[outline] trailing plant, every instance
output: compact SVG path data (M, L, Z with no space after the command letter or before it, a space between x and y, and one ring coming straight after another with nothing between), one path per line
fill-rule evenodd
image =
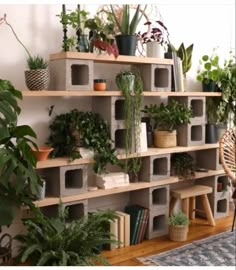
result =
M105 258L99 255L100 251L99 249L103 244L116 243L109 231L106 228L106 224L115 219L115 214L113 211L109 210L104 211L100 210L82 217L67 224L68 209L64 210L60 204L58 212L58 216L55 218L49 218L45 216L37 208L34 212L34 217L22 221L27 229L27 234L22 235L18 235L14 238L20 242L19 255L20 262L29 261L32 265L43 266L89 266L99 264L109 265Z
M53 147L54 149L51 155L52 157L69 156L72 160L81 157L78 146L82 146L86 148L90 149L94 151L94 170L96 173L100 173L104 171L107 163L115 164L119 163L117 158L115 154L115 149L112 149L111 145L111 141L109 133L108 124L101 118L99 114L91 112L82 112L75 109L67 113L63 114L57 115L51 124L50 127L51 132L47 143ZM78 130L80 134L80 145L78 145L76 133L73 131Z
M187 153L175 153L171 158L171 164L173 172L173 174L178 176L180 180L189 180L194 178L195 174L194 164L193 161L194 161L192 156Z
M217 114L220 102L221 102L221 97L209 97L211 98L206 98L206 110L207 120L208 124L217 124L219 122L219 118Z
M125 132L125 138L126 156L132 152L132 146L135 146L135 151L139 151L140 145L141 123L141 112L142 104L143 82L140 74L137 69L132 69L134 70L130 70L122 71L116 75L116 83L118 87L122 92L125 99L124 102L124 110ZM126 160L126 172L128 165Z
M235 115L236 109L236 68L235 57L231 52L229 60L225 60L224 65L224 66L221 70L218 82L218 86L222 93L222 95L220 103L217 110L218 121L221 122L226 123L230 121L230 117L233 124L236 126L236 113Z
M159 106L155 104L147 105L144 108L143 112L148 114L149 117L154 120L154 128L157 128L158 130L173 131L179 125L190 123L190 119L192 116L192 109L185 104L180 103L176 100L172 100L166 105L165 106L162 102Z
M134 35L136 32L137 27L147 7L147 5L146 4L142 10L141 9L141 5L137 5L136 9L135 7L135 12L132 18L131 19L130 10L131 9L130 5L122 5L122 7L114 5L110 5L110 11L106 11L111 13L111 18L118 29L118 32L123 35Z
M42 185L39 175L35 172L36 162L36 158L31 149L31 145L37 148L37 145L31 140L37 138L35 133L28 125L17 125L18 117L21 111L16 100L22 99L22 95L20 91L16 90L10 81L0 79L0 177L0 225L10 225L14 219L16 208L21 206L23 204L27 205L32 208L33 206L33 196L37 194L39 186Z
M19 38L11 24L9 23L8 22L6 18L7 16L5 13L3 18L0 18L0 26L3 21L11 30L16 39L19 43L24 49L28 56L27 61L28 68L31 70L40 69L46 69L48 65L48 64L42 57L38 56L32 56L28 49L26 47Z
M182 63L183 73L185 76L187 72L191 69L192 63L192 55L194 44L189 45L191 46L185 47L183 41L177 50L172 44L169 44L168 47L168 51L172 52L176 52L177 56L181 59Z
M197 72L197 80L204 83L204 84L208 84L211 81L218 82L220 74L219 57L216 53L216 49L213 49L213 51L211 55L203 55L199 62L201 66L200 67Z
M181 225L187 225L189 224L189 220L187 216L180 210L179 209L176 213L172 213L170 217L169 216L168 224L172 226Z

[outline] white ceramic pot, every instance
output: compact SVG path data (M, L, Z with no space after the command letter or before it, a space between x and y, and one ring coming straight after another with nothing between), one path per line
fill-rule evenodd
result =
M164 48L160 43L154 42L149 42L146 44L147 46L146 50L147 49L146 53L147 57L164 58L164 52L165 54Z

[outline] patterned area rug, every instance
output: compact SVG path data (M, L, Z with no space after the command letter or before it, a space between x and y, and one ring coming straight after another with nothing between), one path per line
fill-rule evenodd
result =
M166 252L155 255L144 257L136 258L141 262L146 265L173 266L236 266L236 231L232 232L229 232L218 234L202 240L195 241L191 244L186 245Z

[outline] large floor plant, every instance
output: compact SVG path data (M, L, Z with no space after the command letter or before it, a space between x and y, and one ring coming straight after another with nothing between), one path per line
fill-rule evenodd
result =
M36 162L36 158L31 149L31 145L37 148L36 144L30 138L36 138L36 134L34 132L29 126L25 125L18 126L17 124L18 116L21 110L17 102L18 99L22 99L22 95L20 91L16 90L9 81L0 79L0 225L10 225L12 222L15 215L15 210L23 204L33 207L33 195L36 195L40 184L42 184L39 175L35 172Z

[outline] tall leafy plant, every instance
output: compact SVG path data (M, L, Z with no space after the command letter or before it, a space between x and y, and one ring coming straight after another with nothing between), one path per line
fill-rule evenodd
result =
M39 175L35 172L36 162L36 158L31 149L31 145L37 148L37 145L31 140L36 138L36 134L29 126L25 125L18 126L17 124L18 116L21 110L17 102L18 99L22 99L22 95L20 91L16 90L10 81L0 79L0 225L7 225L11 224L15 215L15 210L23 204L33 207L33 195L37 194L39 185L42 185Z

